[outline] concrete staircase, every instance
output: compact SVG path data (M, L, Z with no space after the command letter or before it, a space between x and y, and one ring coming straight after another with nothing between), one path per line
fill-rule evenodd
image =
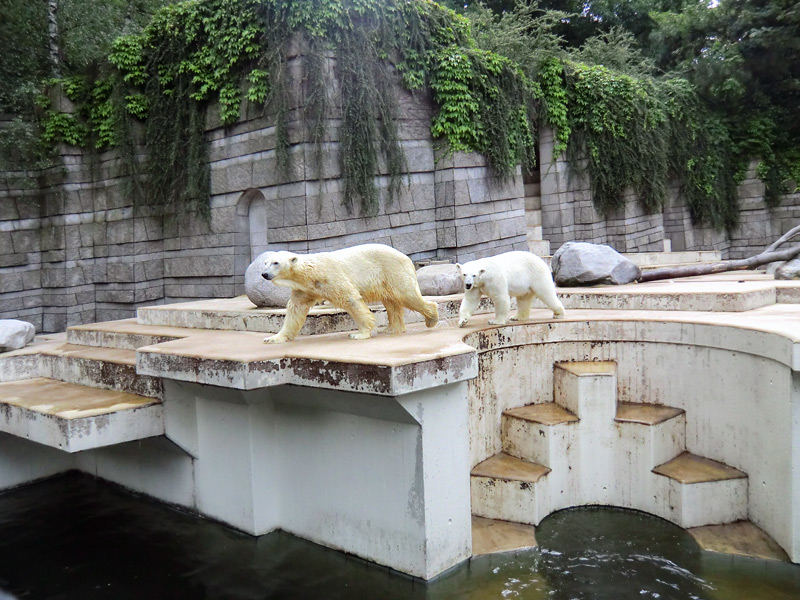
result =
M162 383L159 378L137 374L135 348L173 338L159 334L116 331L90 326L69 328L65 339L59 338L29 347L22 351L6 353L0 359L0 431L68 452L74 452L132 441L164 434Z
M564 508L583 505L612 505L642 510L669 520L684 528L731 522L747 518L748 479L745 473L724 464L688 453L685 444L686 415L683 410L664 406L617 402L616 364L612 362L571 362L556 364L554 372L554 402L524 406L503 412L501 426L502 452L475 466L471 474L472 511L475 516L537 525L548 514Z

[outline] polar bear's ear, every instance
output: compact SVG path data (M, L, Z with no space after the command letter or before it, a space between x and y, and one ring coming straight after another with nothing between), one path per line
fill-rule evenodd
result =
M486 268L480 269L479 274L479 275L483 275L486 271L486 269L484 269Z
M298 257L296 256L295 256L291 258L290 262L293 264L294 264L298 261Z

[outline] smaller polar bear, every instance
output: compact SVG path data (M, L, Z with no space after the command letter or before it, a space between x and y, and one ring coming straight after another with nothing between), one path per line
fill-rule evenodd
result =
M543 301L553 312L555 318L562 318L566 311L557 296L554 282L550 270L542 259L531 252L513 251L490 257L471 261L459 266L464 280L465 292L459 311L459 327L463 327L472 315L477 306L482 295L488 296L493 302L495 309L495 319L488 322L494 325L503 325L507 323L511 296L517 297L517 315L510 320L521 321L529 319L531 304L535 296Z
M358 327L358 331L349 335L354 339L368 339L375 326L375 318L366 303L380 301L386 307L388 322L387 334L405 332L404 307L424 315L427 327L434 327L438 322L438 308L436 303L424 300L420 291L413 262L404 254L384 244L365 244L335 251L301 255L285 251L275 252L267 258L262 268L262 277L292 290L283 327L277 334L263 340L267 343L279 343L292 340L300 331L312 306L323 299L349 313Z

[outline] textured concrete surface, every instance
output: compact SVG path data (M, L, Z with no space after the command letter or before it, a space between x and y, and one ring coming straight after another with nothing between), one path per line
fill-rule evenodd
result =
M533 548L538 545L535 536L535 528L524 524L483 518L472 516L472 555L477 556L496 553L508 552Z

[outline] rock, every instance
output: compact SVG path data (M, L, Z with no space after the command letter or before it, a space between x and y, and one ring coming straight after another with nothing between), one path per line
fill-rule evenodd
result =
M774 272L774 278L779 280L800 279L800 258L795 258L781 264Z
M0 319L0 352L4 352L19 349L24 347L35 337L35 329L32 324L24 321L9 319Z
M599 284L613 284L620 285L636 281L641 275L641 269L631 261L609 246L580 242L567 242L554 254L551 265L556 285L569 287L576 286L585 286Z
M417 271L417 277L419 284L420 290L423 296L444 296L463 292L463 282L460 270L458 266L454 264L439 264L422 267Z
M245 274L245 292L249 300L258 307L285 308L291 295L291 289L286 287L278 286L262 277L262 267L265 261L274 251L268 251L259 255L248 267Z

